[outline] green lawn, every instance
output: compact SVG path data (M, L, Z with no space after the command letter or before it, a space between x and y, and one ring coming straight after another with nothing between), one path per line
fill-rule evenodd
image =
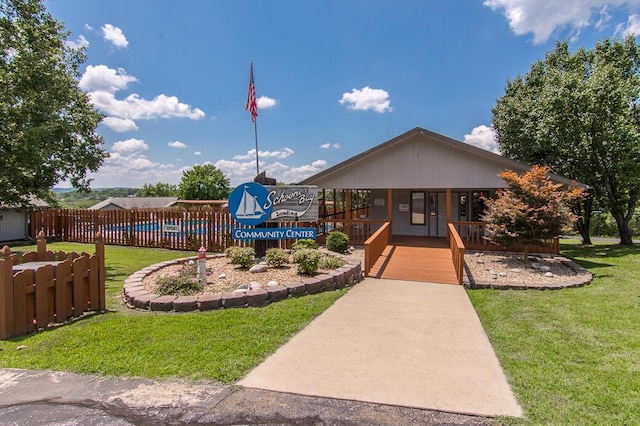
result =
M512 424L596 425L607 424L640 424L640 247L622 248L616 245L600 245L582 248L576 244L564 244L561 248L564 255L571 257L594 274L594 281L586 287L553 291L510 291L472 290L468 292L515 393L525 413L526 420L500 419L501 423Z
M0 367L61 370L119 376L138 376L154 378L175 377L195 380L202 379L217 380L230 383L239 379L346 292L342 290L282 301L265 307L175 314L143 312L129 310L122 305L120 297L123 282L127 276L145 266L170 259L189 256L187 252L107 246L106 253L108 313L86 316L80 320L48 331L0 342ZM58 243L47 246L53 250L94 252L93 245ZM30 251L35 247L21 248L15 250Z

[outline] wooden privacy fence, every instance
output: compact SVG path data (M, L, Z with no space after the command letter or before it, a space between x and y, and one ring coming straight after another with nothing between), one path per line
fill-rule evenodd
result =
M100 234L95 235L95 251L94 255L47 251L45 234L41 231L38 236L37 251L27 253L21 256L14 253L6 246L2 249L0 260L0 339L5 339L26 334L64 321L72 317L77 317L88 311L105 311L105 272L104 241Z
M485 237L485 229L486 223L482 222L459 221L449 223L455 227L455 228L466 248L472 250L497 251L523 252L527 251L533 253L559 254L559 242L557 238L545 245L541 246L535 246L531 245L527 246L516 244L506 247L489 242Z
M249 246L254 242L232 239L232 228L248 228L233 220L228 211L159 210L77 210L61 209L53 210L34 211L30 215L30 236L34 237L41 229L47 236L55 236L65 241L91 243L96 232L101 233L106 244L128 246L151 247L195 251L203 244L208 251L221 252L232 245ZM333 230L343 231L349 236L351 245L362 245L385 221L354 219L338 219L336 220L321 220L316 223L290 222L279 222L280 227L313 227L317 228L318 242L324 243L326 235ZM280 240L278 246L288 249L295 240Z

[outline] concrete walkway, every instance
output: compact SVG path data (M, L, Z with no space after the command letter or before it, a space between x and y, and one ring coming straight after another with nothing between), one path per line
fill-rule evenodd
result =
M463 287L457 286L369 278L356 286L237 384L242 386L282 392L487 416L522 416L522 412L508 384L497 359Z

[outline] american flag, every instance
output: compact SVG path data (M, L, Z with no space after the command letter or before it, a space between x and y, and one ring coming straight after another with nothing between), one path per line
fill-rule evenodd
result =
M258 115L255 89L253 73L253 65L251 62L250 74L250 78L248 90L247 100L245 110L250 111L251 115L252 122L255 122Z

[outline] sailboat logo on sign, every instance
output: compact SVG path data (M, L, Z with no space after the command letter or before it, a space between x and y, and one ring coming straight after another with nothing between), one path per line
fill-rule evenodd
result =
M228 205L229 211L234 219L245 225L257 225L262 223L268 219L272 208L263 208L267 205L268 189L258 183L250 182L238 185L230 195Z

